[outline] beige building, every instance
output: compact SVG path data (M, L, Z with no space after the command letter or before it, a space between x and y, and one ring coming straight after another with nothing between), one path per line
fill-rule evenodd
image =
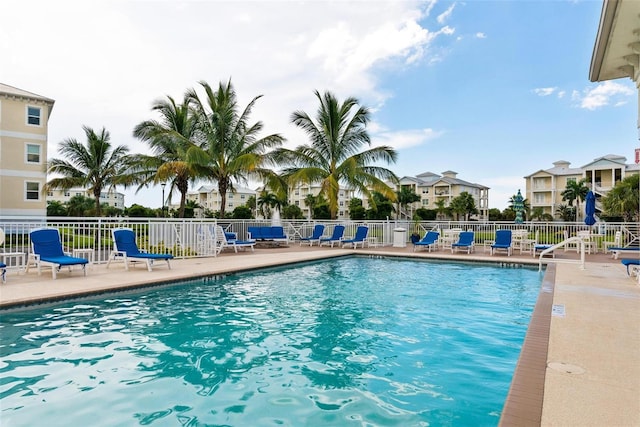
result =
M45 170L47 154L48 121L55 101L51 99L20 89L0 83L0 216L46 217L46 199L42 191L46 178Z
M626 163L627 158L617 155L608 155L595 159L582 167L574 168L570 167L570 163L566 161L555 161L552 168L538 171L525 177L526 183L526 192L523 196L528 200L531 209L542 208L544 213L547 213L555 217L557 208L561 205L567 205L567 202L562 200L562 192L567 188L567 183L571 181L575 182L585 179L587 185L596 195L596 215L602 212L602 207L599 199L607 194L615 185L629 175L640 173L640 165Z
M195 202L203 208L196 210L196 217L202 217L204 210L209 210L213 212L220 211L221 205L221 199L216 185L202 185L196 190L187 192L187 199ZM245 205L251 196L256 196L256 192L250 189L236 186L235 193L227 192L225 211L232 212L236 207ZM179 205L170 206L177 209Z
M320 193L321 188L320 184L299 184L299 185L289 190L289 204L297 206L302 210L304 216L308 219L312 217L311 209L306 205L305 200L309 195L318 196ZM340 188L338 195L338 207L337 220L344 220L349 219L349 206L351 199L355 197L355 191L352 189Z
M93 194L89 190L81 188L71 188L66 190L58 189L54 189L47 191L46 200L47 202L52 201L57 201L62 203L66 203L74 196L82 196L94 199L93 198ZM100 203L120 209L124 209L124 194L112 190L101 192L100 199Z
M411 218L415 210L419 208L429 209L433 210L437 209L437 202L442 199L445 203L444 206L448 207L452 200L464 192L469 193L473 198L479 213L474 219L482 220L488 219L489 187L459 179L456 172L449 170L440 175L430 172L426 172L413 177L406 176L400 179L398 190L403 187L407 187L413 190L422 199L410 206L411 212L404 213L407 217Z

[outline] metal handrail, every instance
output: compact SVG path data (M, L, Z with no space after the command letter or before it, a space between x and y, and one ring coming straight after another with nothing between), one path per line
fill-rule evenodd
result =
M539 271L542 271L543 257L557 249L568 246L570 244L574 243L574 242L578 244L580 256L580 260L559 260L555 258L551 259L546 259L547 263L551 262L560 263L575 264L579 264L581 270L585 270L585 246L584 239L578 236L574 236L564 240L542 251L539 256Z

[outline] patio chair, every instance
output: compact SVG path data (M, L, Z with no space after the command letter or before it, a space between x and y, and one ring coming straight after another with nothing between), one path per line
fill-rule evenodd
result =
M345 226L341 225L335 225L331 237L324 237L320 238L319 247L325 244L329 245L333 248L334 243L343 241L344 229L345 231Z
M432 248L437 248L438 245L439 233L435 231L428 231L422 239L414 243L413 249L414 253L417 249L417 248L422 247L427 248L430 253Z
M64 252L61 241L59 230L55 228L40 228L29 232L32 252L29 256L27 263L26 272L28 272L32 262L37 267L38 275L40 275L42 266L51 267L53 279L57 279L57 272L63 267L68 267L71 273L71 266L80 266L86 277L86 269L87 259L74 257L69 254Z
M356 250L359 243L363 249L364 245L367 238L368 232L368 227L364 226L358 226L356 230L355 236L351 239L342 240L342 248L350 244Z
M614 240L612 241L603 241L602 243L605 254L606 253L610 252L611 247L621 247L622 245L622 235L621 231L616 231L614 236Z
M147 266L148 271L152 271L154 261L166 261L168 268L171 269L170 260L174 256L170 254L149 253L139 249L136 243L136 237L134 231L128 228L116 228L112 232L114 248L109 257L106 268L108 268L112 260L118 258L122 258L125 266L125 270L129 270L129 262L145 262Z
M238 240L236 233L231 233L225 232L221 226L216 226L215 232L216 238L217 254L221 251L226 248L233 248L235 253L238 253L239 248L243 250L246 248L250 248L253 253L256 242L257 241L252 239L248 240Z
M474 231L466 231L464 232L460 232L459 236L459 240L451 245L451 250L453 254L455 251L459 251L466 250L469 255L474 249Z
M302 246L303 243L309 243L310 247L311 245L312 247L314 242L320 242L320 239L324 233L325 225L321 224L316 224L314 227L313 231L311 236L305 237L300 238L300 245Z
M491 256L497 251L506 251L508 256L511 256L512 252L512 230L503 229L505 230L496 230L496 237L495 241L491 246Z

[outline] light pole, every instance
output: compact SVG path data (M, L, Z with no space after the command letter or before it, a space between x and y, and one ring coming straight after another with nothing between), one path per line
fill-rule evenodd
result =
M161 208L162 216L164 219L165 215L164 211L165 201L165 189L166 183L162 183L161 185L162 189L162 203Z

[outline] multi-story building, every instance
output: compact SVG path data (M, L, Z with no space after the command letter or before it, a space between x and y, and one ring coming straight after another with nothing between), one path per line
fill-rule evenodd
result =
M562 192L567 188L567 183L571 181L575 182L585 179L587 186L596 194L596 214L600 213L602 209L599 198L606 195L615 185L629 175L640 173L640 165L626 163L626 157L618 155L607 155L595 159L591 162L581 167L575 168L570 167L570 163L566 161L555 161L552 168L538 171L524 177L526 181L526 193L525 197L529 202L531 209L542 208L544 213L556 216L556 210L561 204L566 206L567 202L562 200Z
M0 83L0 216L46 217L46 199L42 191L46 181L45 169L47 154L48 121L55 101L30 92Z
M480 184L470 182L457 178L457 172L447 170L440 175L430 172L426 172L413 177L406 176L401 178L397 189L404 187L409 188L420 197L420 201L413 204L409 207L411 211L405 213L408 217L412 217L414 211L419 208L429 209L433 210L437 209L437 204L440 200L444 201L444 206L448 207L452 200L464 192L469 193L473 198L479 213L474 218L479 220L488 219L488 214L489 188Z
M46 200L47 202L52 201L57 201L63 203L67 203L73 196L82 196L90 198L93 198L93 194L87 189L74 187L69 189L61 190L63 189L51 189L47 191ZM100 203L120 209L124 209L124 202L125 194L117 192L113 190L101 192L100 199Z
M297 206L302 210L303 214L307 219L312 218L312 213L310 207L305 203L305 199L310 195L316 197L320 194L321 188L320 184L299 184L296 186L289 189L289 204ZM355 197L355 191L352 189L344 188L340 188L338 195L338 206L337 219L342 220L349 219L349 207L351 199Z
M203 208L196 210L196 216L200 218L203 214L203 210L209 210L213 212L220 211L221 205L221 198L216 185L202 185L196 190L187 192L187 199L195 202ZM235 193L227 192L226 197L226 202L225 211L230 212L237 207L246 205L248 199L252 196L256 196L256 191L246 188L235 186ZM178 207L172 205L172 207Z

